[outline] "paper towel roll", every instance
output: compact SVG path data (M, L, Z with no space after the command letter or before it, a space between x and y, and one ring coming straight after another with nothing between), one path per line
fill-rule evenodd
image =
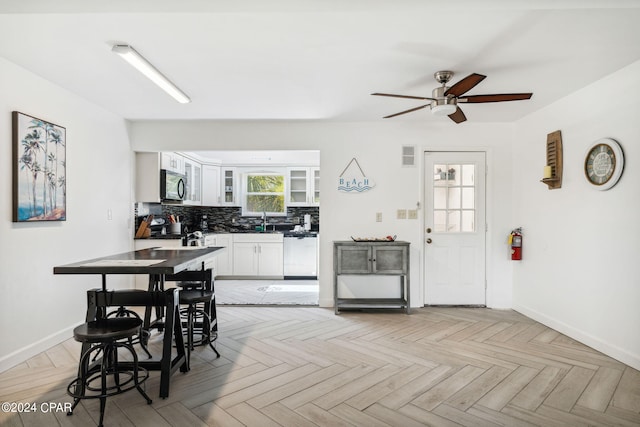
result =
M309 214L305 214L304 217L304 227L306 231L309 231L311 228L311 218Z

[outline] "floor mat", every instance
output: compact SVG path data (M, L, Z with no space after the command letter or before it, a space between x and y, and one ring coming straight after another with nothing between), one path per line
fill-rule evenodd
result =
M313 280L215 280L216 302L219 305L318 305L318 280Z

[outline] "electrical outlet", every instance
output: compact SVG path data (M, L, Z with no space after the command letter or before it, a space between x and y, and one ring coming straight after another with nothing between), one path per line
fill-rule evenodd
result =
M377 212L376 215L376 222L382 222L382 214L381 212Z
M417 209L409 209L408 211L407 209L408 219L417 219Z
M405 209L398 209L397 212L397 219L406 219L407 217L407 210Z

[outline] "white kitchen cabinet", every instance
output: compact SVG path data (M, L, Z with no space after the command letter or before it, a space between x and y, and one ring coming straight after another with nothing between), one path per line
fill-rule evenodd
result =
M202 166L202 206L217 206L221 204L220 195L220 175L221 171L219 166L207 165L206 164Z
M235 168L223 167L221 169L221 205L230 206L240 206L240 201L238 197L238 190L237 185L238 181L237 176L237 172Z
M320 202L320 168L311 168L311 179L310 184L312 185L310 193L312 197L312 206L319 206Z
M152 248L157 247L174 248L178 248L182 246L182 239L135 239L134 242L134 249L136 250ZM149 283L149 275L145 275L137 274L135 277L135 288L140 289L147 290Z
M233 236L230 234L209 234L205 236L205 246L216 247L225 247L225 250L217 255L214 260L214 273L215 277L222 276L231 276L233 273Z
M258 276L276 276L281 277L284 275L283 268L283 243L258 243Z
M233 272L234 276L258 276L258 266L257 243L249 242L243 242L235 243L234 241L233 246L234 255L233 266Z
M251 233L249 234L237 234L233 236L233 276L253 276L283 278L283 235L279 233L267 234Z
M287 204L290 206L315 206L319 205L319 168L313 167L304 167L302 168L288 168L288 196Z
M189 205L202 205L202 167L200 163L184 157L184 169L186 177L185 194L184 204Z
M135 200L138 202L159 203L161 201L160 194L160 180L161 158L160 153L137 152L135 156L136 165L135 176L136 176L135 189Z
M162 169L169 170L181 174L185 174L185 170L184 157L178 153L172 152L161 152L161 165Z

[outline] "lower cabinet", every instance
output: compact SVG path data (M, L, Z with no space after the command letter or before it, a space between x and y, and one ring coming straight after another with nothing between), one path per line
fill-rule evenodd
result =
M233 238L233 276L254 276L282 278L284 274L283 269L283 234L236 234Z
M182 246L182 239L138 239L134 241L134 246L135 250L147 249L156 247L173 248L178 248ZM137 274L135 277L135 288L140 289L147 290L149 285L149 275L145 275Z
M210 234L205 236L205 246L212 247L224 247L227 249L215 257L214 264L214 277L223 276L231 276L233 273L233 234Z
M205 246L225 247L225 250L212 259L212 266L215 277L231 278L236 277L254 277L280 279L284 278L283 249L283 235L279 233L259 233L233 234L223 233L205 235ZM136 239L134 243L135 250L157 247L181 247L182 243L181 239ZM135 275L135 287L141 289L148 289L148 275Z

